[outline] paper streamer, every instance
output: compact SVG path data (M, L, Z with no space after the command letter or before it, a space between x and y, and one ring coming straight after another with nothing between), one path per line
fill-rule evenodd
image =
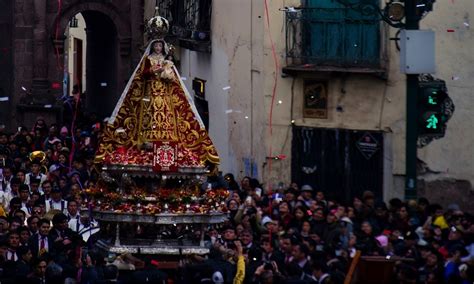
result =
M232 87L229 86L226 86L226 87L221 88L224 90L228 90Z

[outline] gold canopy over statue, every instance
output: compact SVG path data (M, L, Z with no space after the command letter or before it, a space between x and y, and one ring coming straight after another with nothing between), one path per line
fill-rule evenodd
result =
M96 155L96 161L108 165L150 167L156 172L167 171L173 172L189 169L203 169L207 166L214 166L220 162L215 148L194 105L191 97L180 77L178 72L173 63L168 57L167 43L163 40L159 39L150 42L139 64L132 75L103 132Z

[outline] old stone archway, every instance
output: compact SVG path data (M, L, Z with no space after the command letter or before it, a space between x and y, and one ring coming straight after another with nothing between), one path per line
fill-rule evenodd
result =
M97 113L101 116L108 116L111 112L128 78L133 60L131 53L132 34L131 36L132 24L127 13L120 12L122 7L118 7L110 3L82 2L68 7L52 22L51 33L55 33L55 30L65 31L67 25L72 17L78 13L82 14L86 22L87 28L87 43L88 41L86 56L87 91L85 104L88 111ZM55 38L55 50L64 50L64 40Z
M60 8L57 0L34 0L32 1L16 1L15 14L15 19L23 19L19 26L24 26L23 33L17 33L18 37L14 39L16 45L22 44L26 48L15 50L15 57L30 63L31 69L15 71L14 90L21 90L22 85L32 92L32 96L25 96L27 100L20 101L19 96L15 98L13 103L18 105L19 116L15 120L28 125L39 115L44 115L52 120L57 120L59 110L54 107L45 109L44 105L52 103L63 94L62 86L64 75L61 65L64 61L64 33L71 18L78 13L82 14L91 30L86 33L91 45L87 50L87 71L91 80L87 80L88 90L86 102L89 111L99 111L101 115L105 116L109 115L127 81L130 74L140 57L138 50L143 46L143 1L126 1L62 0ZM28 10L30 17L24 17Z

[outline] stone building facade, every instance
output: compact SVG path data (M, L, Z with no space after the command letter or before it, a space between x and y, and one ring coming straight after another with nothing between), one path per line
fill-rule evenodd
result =
M404 197L405 151L405 113L406 91L405 76L399 72L399 52L393 40L398 30L370 17L358 19L365 25L361 31L351 26L346 26L345 56L360 56L354 61L342 61L329 57L337 54L337 28L323 32L316 26L299 26L294 21L288 26L288 12L310 17L320 13L316 19L331 21L328 10L342 11L347 23L352 23L356 13L336 6L338 1L314 0L256 0L252 1L212 1L210 52L197 51L189 48L179 48L180 68L190 90L193 77L206 80L206 98L209 104L210 132L221 156L223 172L232 172L240 178L246 175L258 177L267 187L278 188L280 182L287 186L290 182L309 183L333 197L348 201L366 190L371 190L386 200L395 197ZM468 50L474 43L473 31L470 27L470 17L474 12L474 7L470 1L436 1L434 9L421 20L421 29L433 29L436 34L436 57L437 71L434 76L445 80L456 110L449 122L445 137L418 150L420 194L445 203L453 200L472 199L470 191L474 182L474 153L471 146L474 142L474 132L470 126L474 101L471 95L474 56ZM315 47L312 57L317 60L325 47L329 64L302 64L293 52L291 42L295 40ZM145 12L154 10L155 1L145 1ZM311 94L320 94L322 89L325 95L317 100L311 100ZM295 28L296 33L288 35L288 29ZM382 1L364 1L385 5ZM161 4L174 1L159 0ZM270 130L270 112L273 116Z
M68 92L63 93L64 77L64 53L65 31L72 17L79 13L83 14L87 28L87 36L89 43L87 53L88 71L87 82L80 82L87 85L86 104L91 110L103 115L111 111L133 68L140 58L140 49L143 45L143 1L127 1L65 0L60 1L46 0L20 0L16 1L2 1L12 14L2 12L2 22L8 14L12 17L4 21L9 23L9 53L12 63L9 67L12 75L10 84L6 86L8 101L8 119L4 121L10 129L19 124L31 125L38 115L45 116L48 122L61 118L61 106L57 99Z

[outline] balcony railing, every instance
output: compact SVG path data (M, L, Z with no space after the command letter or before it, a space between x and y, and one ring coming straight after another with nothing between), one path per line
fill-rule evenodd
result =
M341 8L302 8L294 10L285 11L286 41L286 51L287 65L284 69L304 69L324 71L332 71L336 69L350 69L354 72L380 72L381 57L380 23L376 15L366 15L342 6Z

